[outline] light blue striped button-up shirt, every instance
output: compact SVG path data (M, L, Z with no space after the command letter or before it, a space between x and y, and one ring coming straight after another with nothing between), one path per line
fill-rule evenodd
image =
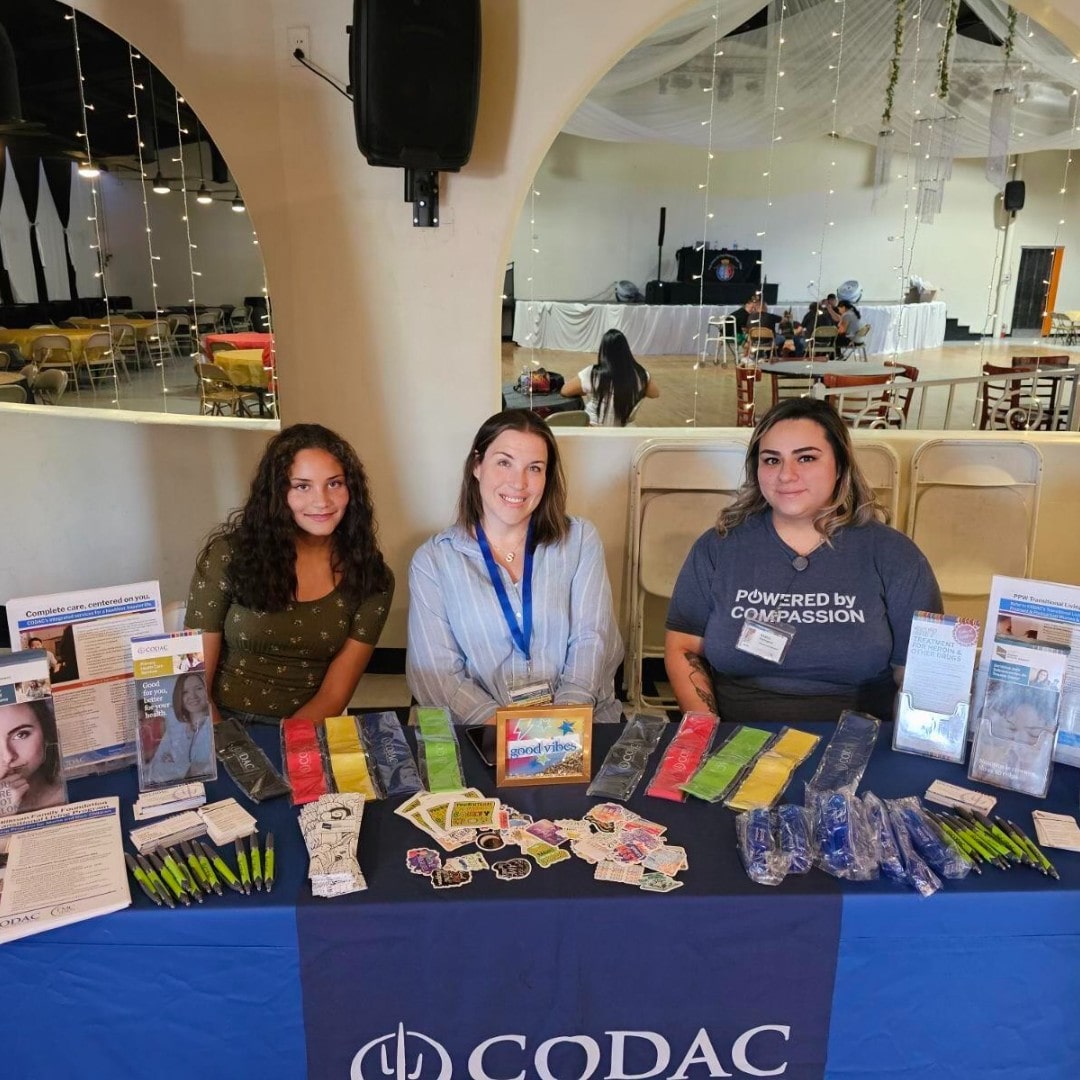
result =
M510 705L510 686L541 679L550 682L556 704L593 705L596 722L619 721L622 709L614 694L614 675L624 651L614 615L602 544L593 524L571 517L569 533L563 543L538 546L533 559L531 667L514 644L476 540L456 525L432 537L417 550L411 564L406 672L408 685L420 705L448 706L456 723L475 726L489 720L497 708ZM499 571L520 626L522 603L520 583L514 583L504 568Z

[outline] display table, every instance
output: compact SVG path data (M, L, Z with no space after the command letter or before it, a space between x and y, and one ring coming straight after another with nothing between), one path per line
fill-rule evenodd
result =
M207 362L213 362L212 343L219 342L228 343L236 350L261 349L264 367L273 368L274 364L274 348L273 335L268 333L250 332L239 333L217 333L202 335L201 340L202 349Z
M940 300L923 304L884 304L860 303L858 325L869 324L872 330L865 343L868 354L878 355L909 352L940 347L944 342L946 323L946 304Z
M391 812L400 799L367 807L361 838L361 861L370 890L329 902L311 898L295 811L282 799L257 807L261 827L275 832L280 876L273 894L209 899L194 910L156 910L137 890L132 909L0 947L0 978L19 1012L4 1041L5 1075L38 1079L143 1076L156 1061L172 1075L371 1080L408 1073L420 1077L580 1077L769 1075L804 1078L1008 1076L1028 1080L1075 1076L1080 1068L1080 1037L1074 1016L1080 981L1080 856L1050 852L1063 880L1058 884L1026 868L973 875L926 900L884 883L842 884L817 871L770 889L749 883L737 859L730 811L702 803L674 804L646 797L640 788L629 806L669 828L668 842L686 847L690 865L680 890L664 896L591 880L592 868L573 858L514 883L481 872L470 886L439 892L404 868L406 848L429 845L425 836ZM965 783L961 767L891 752L886 724L864 785L884 797L922 792L934 777ZM502 797L534 815L579 817L593 803L578 786L505 790ZM1030 808L1076 812L1077 771L1058 766L1046 804L999 791L999 812L1030 829ZM126 833L135 783L132 771L72 782L73 798L117 791L124 796ZM468 779L490 793L494 782L469 745L461 746ZM594 768L619 729L596 727ZM788 791L797 802L821 752L820 747ZM237 793L229 780L211 785L212 799ZM277 733L267 729L256 737L269 748Z
M32 329L0 329L0 344L16 344L28 361L32 360L32 345L38 338L49 335L59 335L69 339L73 359L77 362L81 359L86 343L93 334L101 332L94 328L83 329L45 328L36 327Z

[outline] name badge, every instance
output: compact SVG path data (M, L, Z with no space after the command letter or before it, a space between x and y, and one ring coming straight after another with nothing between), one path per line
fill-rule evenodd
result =
M751 619L746 619L736 644L737 649L777 664L781 663L794 636L793 630L768 624Z
M553 693L550 685L545 679L510 686L508 690L511 707L535 707L553 704Z

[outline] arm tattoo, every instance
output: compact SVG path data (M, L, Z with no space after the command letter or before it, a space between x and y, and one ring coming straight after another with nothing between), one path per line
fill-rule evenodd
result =
M685 651L684 655L690 667L690 683L698 697L710 712L716 715L717 711L712 679L712 670L705 658L698 654L690 651Z

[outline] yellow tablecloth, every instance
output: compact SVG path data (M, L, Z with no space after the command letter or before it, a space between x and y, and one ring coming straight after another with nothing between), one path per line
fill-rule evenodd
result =
M236 385L263 388L268 388L270 372L263 365L263 349L244 349L242 350L222 350L215 353L213 362L224 370Z
M121 316L115 316L113 320L113 327L118 323L125 323L129 324L133 327L137 339L143 340L149 327L153 326L157 321L166 322L164 318L157 320L134 318L128 318ZM99 325L99 330L107 330L109 324L102 321Z
M96 328L77 329L44 328L8 329L0 330L0 344L17 344L27 359L31 359L31 345L39 337L50 334L58 334L70 339L73 355L76 361L81 358L86 342L93 334L102 332Z

